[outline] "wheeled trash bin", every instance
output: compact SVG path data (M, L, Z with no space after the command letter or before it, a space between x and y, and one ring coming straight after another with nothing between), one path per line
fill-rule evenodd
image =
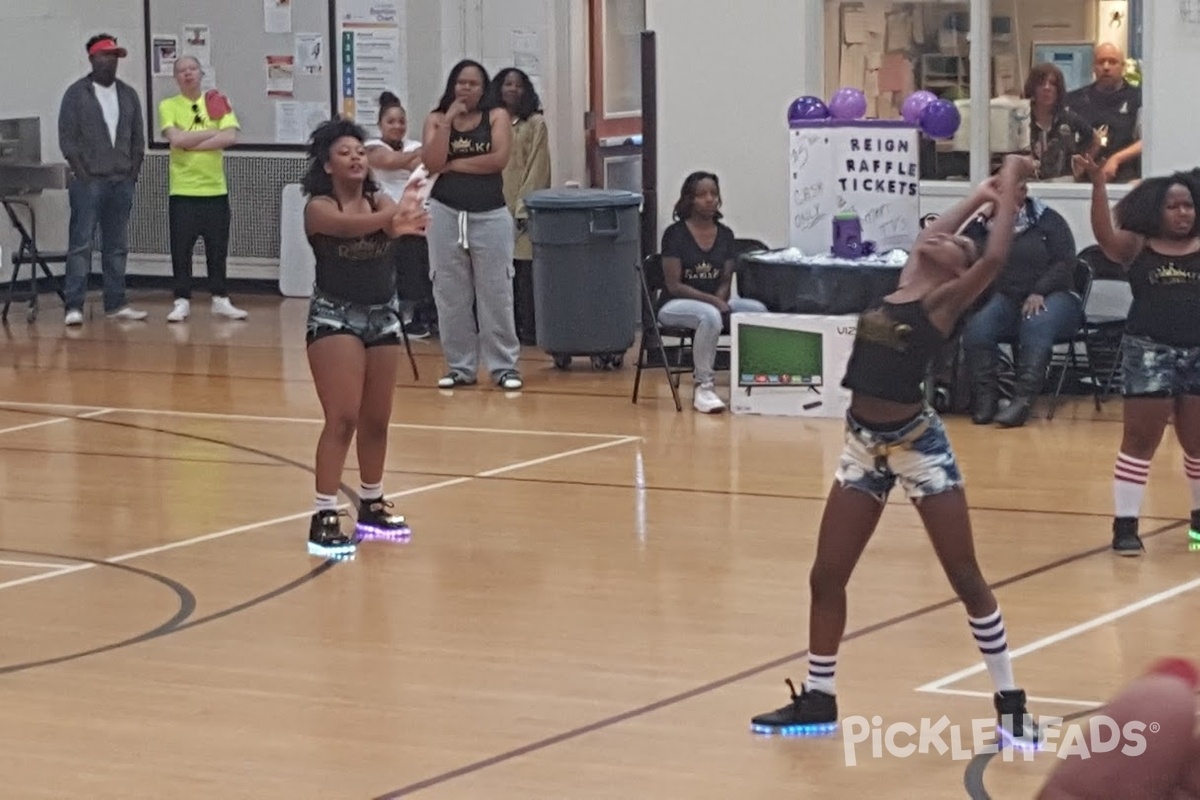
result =
M640 193L616 190L569 188L555 188L532 192L523 198L529 213L528 231L533 248L533 286L537 345L553 357L556 368L568 369L573 356L590 356L594 369L619 368L636 335L640 298L636 269L640 259Z

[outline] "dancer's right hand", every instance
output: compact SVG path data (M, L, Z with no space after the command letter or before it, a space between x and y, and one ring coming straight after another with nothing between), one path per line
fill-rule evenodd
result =
M412 182L406 187L394 214L392 218L391 231L394 238L404 235L424 235L429 221L429 214L425 211L421 191L427 182L422 180Z

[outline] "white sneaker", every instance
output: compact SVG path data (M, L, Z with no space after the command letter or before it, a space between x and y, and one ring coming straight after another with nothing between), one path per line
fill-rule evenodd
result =
M84 319L82 311L73 309L66 311L64 319L64 324L67 326L79 326L83 324Z
M214 297L212 300L212 312L214 315L221 316L232 319L245 319L249 316L247 312L234 306L228 297Z
M186 320L190 313L190 300L183 298L177 298L174 302L173 308L166 318L168 322L181 322Z
M695 387L693 404L695 409L702 413L720 413L725 410L726 406L716 393L712 384L703 384Z
M138 321L145 320L148 316L147 312L135 309L130 306L126 306L116 311L107 314L108 318L112 319L132 321Z

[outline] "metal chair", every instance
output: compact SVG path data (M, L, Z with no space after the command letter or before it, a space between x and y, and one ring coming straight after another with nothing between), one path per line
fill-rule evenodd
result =
M28 300L27 320L32 323L37 319L40 289L38 273L39 268L61 300L65 300L60 282L50 269L49 263L66 263L67 255L66 251L43 251L38 248L36 214L31 204L24 200L4 196L0 200L12 226L18 232L19 244L11 259L13 270L8 286L7 296L0 315L0 320L6 323L11 304ZM29 265L29 292L17 292L22 265ZM17 211L18 207L24 209L29 221L27 228Z

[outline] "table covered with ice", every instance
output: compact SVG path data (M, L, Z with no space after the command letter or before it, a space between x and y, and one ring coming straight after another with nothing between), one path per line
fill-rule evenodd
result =
M825 315L851 314L861 312L897 288L901 271L909 255L904 250L892 250L855 259L839 258L828 253L808 254L794 248L746 253L741 256L736 266L739 295L762 301L771 312Z

